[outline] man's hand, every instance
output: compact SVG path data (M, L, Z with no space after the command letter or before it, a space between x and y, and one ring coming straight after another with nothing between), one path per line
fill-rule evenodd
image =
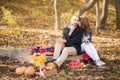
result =
M62 38L59 38L55 40L60 43L65 43L66 41L66 40Z

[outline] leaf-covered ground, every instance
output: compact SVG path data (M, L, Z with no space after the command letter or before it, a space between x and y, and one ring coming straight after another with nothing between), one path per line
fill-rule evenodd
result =
M74 69L69 68L65 65L67 62L67 61L63 64L61 68L59 69L57 74L54 74L50 76L46 77L46 79L45 80L118 80L120 79L119 75L120 77L120 60L108 60L104 59L104 60L106 63L106 65L101 67L99 67L95 66L92 62L88 62L90 63L86 64L86 67L82 69L78 68ZM15 72L15 67L18 66L28 66L31 64L25 63L25 64L21 62L20 62L17 60L10 59L7 57L0 56L0 79L3 80L9 80L7 79L12 80L44 80L44 79L40 77L37 75L35 75L31 77L27 77L23 75L21 76L16 75ZM120 56L120 54L118 55L113 55L117 57ZM38 71L37 67L36 70Z
M104 66L99 67L95 66L92 62L89 61L85 68L81 69L78 68L74 69L68 68L66 65L67 61L65 61L65 62L59 70L58 68L58 73L48 77L44 80L120 80L120 46L120 38L119 40L120 34L119 36L120 32L118 31L104 31L106 32L102 31L101 30L100 35L93 35L93 40L92 40L96 48L97 49L102 60L106 62L106 65ZM24 30L24 31L21 29L20 33L9 33L11 32L6 33L1 29L2 32L0 34L1 36L0 41L1 47L22 47L37 45L41 45L42 41L41 40L43 33L47 31L49 35L50 35L52 40L50 41L51 45L55 46L54 45L55 41L54 40L55 38L60 36L61 33L56 33L56 37L53 32L48 30L41 30L37 29L33 30L34 29ZM15 67L23 65L27 66L32 64L30 64L17 61L19 60L10 59L7 57L0 56L0 80L43 80L43 78L42 78L37 75L35 75L31 77L27 77L23 75L24 76L17 76L15 73Z
M14 17L18 23L18 25L21 27L17 28L11 27L7 25L6 27L6 21L3 21L2 15L0 15L0 48L7 48L12 47L19 48L23 47L26 48L26 46L30 46L41 45L42 43L42 36L45 32L49 32L48 33L51 37L50 45L54 45L55 42L54 39L60 36L61 36L61 31L56 33L53 32L54 19L54 15L53 13L54 11L51 12L51 7L48 7L48 9L46 9L46 5L48 3L50 3L48 6L49 6L53 5L49 1L46 3L42 2L39 0L40 2L39 3L35 4L33 3L31 4L29 0L27 0L28 2L27 4L25 0L15 0L10 2L9 0L1 0L2 3L6 2L4 5L6 8L12 10L13 14L14 12ZM84 69L78 69L80 68L74 69L67 68L65 64L68 62L66 61L58 71L58 74L47 77L46 80L120 80L120 55L120 31L115 31L109 30L111 31L106 30L104 31L100 31L99 33L101 34L97 35L93 35L93 36L92 40L95 46L98 51L100 56L106 63L106 65L101 67L98 67L91 63L90 61ZM15 67L23 65L27 66L32 64L20 62L17 60L10 59L7 57L0 56L0 80L43 80L43 79L36 75L31 77L21 76L17 76L15 73ZM117 19L113 15L115 11L114 9L110 7L110 10L112 14L109 15L109 19L108 21L109 25L105 27L108 28L110 27L113 28L115 27L115 19ZM94 23L96 17L93 12L88 12L90 13L85 15L90 16L89 18L91 18L90 21L93 20L93 24L92 28L95 24ZM63 26L64 21L61 23ZM93 10L94 12L94 8L90 10ZM0 13L0 14L2 14L2 10ZM60 12L62 13L65 9L64 10ZM43 0L44 1L48 1L47 0ZM78 5L78 1L76 4ZM74 2L72 0L70 1ZM63 2L62 5L64 5ZM45 5L45 8L42 7L44 7ZM92 14L92 18L91 16Z

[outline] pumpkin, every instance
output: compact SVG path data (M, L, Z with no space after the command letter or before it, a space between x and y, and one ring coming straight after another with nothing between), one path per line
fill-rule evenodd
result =
M15 72L16 72L17 75L21 75L24 74L24 73L26 69L26 67L24 66L20 67L17 67Z
M35 69L31 66L30 66L26 69L25 74L27 76L31 76L35 74Z

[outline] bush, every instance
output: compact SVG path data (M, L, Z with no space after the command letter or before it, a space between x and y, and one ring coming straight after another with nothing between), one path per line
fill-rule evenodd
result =
M3 15L3 19L5 22L6 23L10 26L18 27L18 25L16 21L15 21L13 16L10 10L6 9L3 7L2 6Z

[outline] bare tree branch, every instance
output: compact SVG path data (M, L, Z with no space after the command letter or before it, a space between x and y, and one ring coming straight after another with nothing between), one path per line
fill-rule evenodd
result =
M82 15L84 12L93 7L96 2L96 0L89 0L89 1L79 8L77 12L76 11L76 15Z

